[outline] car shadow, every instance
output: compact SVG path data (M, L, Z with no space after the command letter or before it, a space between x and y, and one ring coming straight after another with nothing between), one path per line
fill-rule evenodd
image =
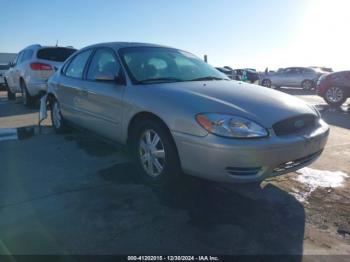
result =
M159 201L159 205L186 213L188 217L186 224L180 227L175 222L163 226L177 228L176 235L182 237L181 242L191 243L177 252L181 254L203 252L203 244L200 239L196 242L190 241L189 236L193 237L193 233L189 234L193 230L196 234L205 236L208 247L207 252L218 254L291 254L295 255L292 261L301 261L301 255L303 251L305 216L304 207L292 196L270 183L262 189L259 185L228 185L203 180L188 176L184 176L179 180L168 185L160 187L151 186L143 183L132 163L123 163L114 165L99 172L102 178L118 186L125 185L136 185L150 188ZM161 241L172 244L171 235Z

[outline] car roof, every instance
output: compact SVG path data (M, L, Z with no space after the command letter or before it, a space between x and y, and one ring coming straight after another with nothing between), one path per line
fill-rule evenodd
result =
M115 49L119 49L129 47L159 47L177 49L167 46L166 46L155 44L148 43L134 42L107 42L105 43L99 43L87 46L81 49L81 50L98 47L109 47Z
M22 51L28 49L34 49L49 48L62 48L73 49L77 49L71 46L43 46L39 44L32 44L34 45L30 45L20 51Z

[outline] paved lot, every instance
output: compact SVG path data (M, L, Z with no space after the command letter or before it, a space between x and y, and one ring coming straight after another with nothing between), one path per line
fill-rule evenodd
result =
M0 141L0 253L5 254L191 254L350 254L350 177L345 179L342 186L317 188L298 182L298 174L293 173L266 181L261 186L216 184L188 177L178 184L162 188L154 188L141 183L126 153L120 148L105 143L88 134L76 131L61 135L54 135L47 120L40 135L35 128L34 133L30 131L19 140ZM319 160L312 165L312 169L344 172L350 175L350 115L346 107L339 111L331 110L316 96L296 90L284 90L320 107L325 120L331 125L331 135L326 150ZM20 102L8 102L0 92L0 129L36 126L38 117L37 109L29 110L24 108Z

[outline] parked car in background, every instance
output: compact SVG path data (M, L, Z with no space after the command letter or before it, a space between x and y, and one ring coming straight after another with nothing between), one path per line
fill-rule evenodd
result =
M324 75L320 77L317 83L316 90L318 95L324 98L327 103L331 105L338 106L342 105L350 96L350 71L340 71L342 72L337 72Z
M225 75L231 79L235 80L235 76L233 72L233 71L223 67L216 67L216 69L222 73L226 74Z
M277 72L273 73L264 74L261 76L261 80L260 84L265 87L274 88L278 89L283 86L290 87L300 87L304 89L304 90L308 90L313 89L318 79L323 73L311 68L301 67L289 67L287 68L280 68Z
M259 74L256 70L252 69L236 69L237 74L240 75L241 75L241 79L243 79L247 82L254 83L258 81L259 81L260 78Z
M260 77L259 73L254 69L249 68L241 69L233 69L232 67L228 66L224 66L224 69L229 70L231 75L232 75L232 79L240 81L248 82L253 83L259 81Z
M265 90L255 85L237 83L192 54L182 50L156 45L136 43L105 43L87 47L80 50L67 60L61 68L49 79L47 96L51 109L51 116L54 129L60 134L67 123L72 123L96 133L110 140L129 145L139 172L146 180L155 183L162 183L183 172L192 175L221 182L252 182L293 171L309 164L319 157L327 141L329 128L315 108L292 96L272 90Z
M6 85L5 81L4 76L6 72L9 68L9 65L7 64L0 64L0 90L6 90Z
M47 79L52 75L54 71L58 69L67 58L77 50L69 47L53 47L37 45L31 45L19 52L14 62L10 63L10 67L5 76L5 81L7 85L8 99L13 101L16 97L15 93L22 93L23 101L26 106L32 105L41 92L46 91L47 87Z

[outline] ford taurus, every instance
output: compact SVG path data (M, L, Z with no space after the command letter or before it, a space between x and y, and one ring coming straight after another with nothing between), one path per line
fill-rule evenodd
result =
M98 134L103 137L130 147L140 173L145 179L156 183L166 181L178 174L184 173L212 180L226 182L253 182L260 181L270 176L281 175L308 165L320 155L325 146L328 136L329 128L315 108L292 96L270 89L231 80L217 70L190 53L173 48L150 44L132 43L104 43L83 48L70 57L58 71L49 79L47 100L51 108L51 115L54 129L59 133L63 131L67 124L73 124Z

